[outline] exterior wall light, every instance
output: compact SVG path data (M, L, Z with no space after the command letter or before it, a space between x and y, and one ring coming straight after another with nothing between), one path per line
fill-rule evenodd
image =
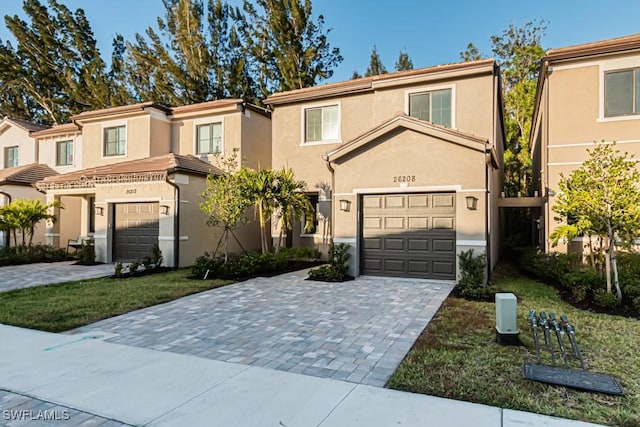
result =
M345 199L341 199L340 202L340 210L345 212L349 212L350 210L351 201Z
M95 215L99 216L103 216L104 214L104 207L99 206L95 206L94 210L95 214Z
M478 198L477 198L473 196L466 196L466 203L467 209L472 210L476 210L477 208L477 206Z
M166 205L160 205L160 213L163 215L169 215L170 211L170 207Z

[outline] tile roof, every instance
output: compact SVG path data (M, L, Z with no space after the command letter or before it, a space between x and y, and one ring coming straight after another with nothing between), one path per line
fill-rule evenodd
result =
M496 63L494 59L482 59L484 60L471 61L439 65L411 70L390 73L322 85L276 93L263 100L266 105L288 102L290 100L301 100L307 98L312 98L315 94L338 95L369 90L373 87L373 85L398 79L398 80L432 74L476 68L481 67L492 66Z
M547 50L545 59L549 60L578 58L578 57L618 52L627 50L640 49L640 33L631 35L577 45L553 49Z
M144 110L148 108L155 108L163 111L167 113L170 112L170 108L164 105L154 102L145 102L134 104L121 106L97 110L86 111L71 117L72 120L81 120L113 115L130 113Z
M55 170L51 169L48 165L34 163L16 167L4 169L0 169L0 184L31 185L38 181L50 176L54 176L58 174Z
M29 132L34 132L49 128L49 126L40 124L33 123L25 120L12 118L7 116L5 116L3 120L10 122L23 129Z
M220 108L242 104L244 101L241 99L220 99L211 101L194 104L179 106L171 108L171 114L178 114L196 112L212 109Z
M180 155L172 153L165 155L110 164L71 172L45 178L42 182L46 184L67 182L100 177L137 174L146 173L167 173L182 172L200 175L207 175L210 173L218 174L222 172L214 166L192 155Z
M76 133L81 131L81 127L74 123L67 123L36 131L34 131L30 136L37 137L41 137L53 135L65 134L72 133Z

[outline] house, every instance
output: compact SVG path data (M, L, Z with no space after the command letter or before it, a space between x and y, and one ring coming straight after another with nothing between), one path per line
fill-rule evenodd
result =
M98 262L129 262L149 256L153 245L158 244L167 266L185 266L193 264L196 257L215 249L221 232L206 226L206 216L200 209L201 193L205 190L207 174L220 172L213 163L215 152L230 154L235 148L248 166L271 166L271 129L270 114L265 110L249 105L237 98L171 108L151 102L85 112L72 117L73 125L80 130L75 134L71 124L37 133L42 151L51 162L54 158L61 174L45 178L37 184L38 189L46 193L47 201L74 199L79 205L78 212L67 213L66 209L58 210L59 221L48 225L47 235L49 244L65 247L67 236L93 236ZM250 224L238 230L238 239L249 248L259 247L259 232L256 224ZM59 164L58 159L64 161L64 149L73 154L73 164Z
M487 254L489 271L495 264L499 254L499 224L497 200L502 188L504 137L499 67L494 60L480 60L387 74L274 94L264 102L272 108L273 131L272 168L292 168L297 178L306 181L309 199L316 208L314 229L305 231L299 222L288 237L293 246L319 246L325 249L331 240L350 245L350 275L360 274L455 280L459 273L457 254L468 249Z
M532 127L530 146L532 155L534 189L542 196L543 202L539 219L540 239L546 251L551 250L549 236L560 223L555 218L553 208L561 172L567 176L588 158L587 150L600 141L615 142L620 152L628 152L640 159L640 33L629 36L568 47L549 50L541 62ZM570 245L579 251L582 247L582 238L576 238Z
M5 117L0 121L0 205L4 205L18 199L40 199L43 203L45 199L43 194L37 191L34 185L37 181L51 175L56 174L56 171L44 165L39 165L37 145L33 133L47 128L47 126L39 125L22 120ZM33 243L45 243L45 229L42 225L35 230ZM0 247L6 246L10 243L8 233L0 232Z

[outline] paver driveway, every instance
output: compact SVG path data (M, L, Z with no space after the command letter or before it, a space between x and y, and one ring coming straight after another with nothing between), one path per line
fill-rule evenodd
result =
M40 263L0 267L0 292L16 289L43 285L78 280L103 277L114 274L114 269L113 264L101 264L90 266L75 265L75 261L62 261L64 262L44 263Z
M422 280L364 277L342 283L325 283L304 280L307 275L306 270L268 278L259 278L190 296L168 303L140 310L85 326L73 332L100 331L118 334L110 342L174 352L242 364L260 366L279 370L378 386L383 386L452 289L453 285Z

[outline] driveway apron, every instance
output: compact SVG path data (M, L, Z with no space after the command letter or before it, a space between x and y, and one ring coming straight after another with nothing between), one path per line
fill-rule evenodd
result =
M278 370L377 386L383 386L451 291L453 285L423 280L365 277L342 283L326 283L305 280L308 272L301 271L269 278L258 278L186 297L172 302L140 310L85 326L72 332L102 331L117 334L109 342L190 355L234 363L264 367Z

